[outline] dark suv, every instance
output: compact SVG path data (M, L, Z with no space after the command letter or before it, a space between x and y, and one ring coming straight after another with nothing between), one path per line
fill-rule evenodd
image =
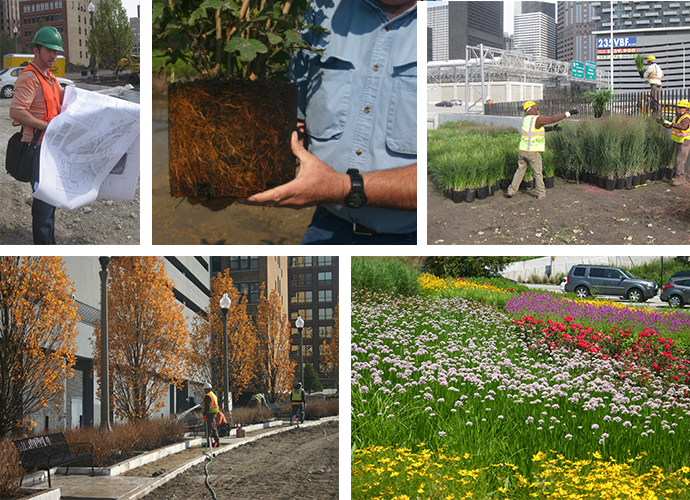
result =
M614 267L591 265L576 265L571 268L565 282L565 292L575 292L580 298L584 298L592 294L617 296L626 298L632 302L643 302L657 295L659 286L653 281L638 279L627 271Z
M686 303L690 303L690 272L681 272L674 274L664 286L660 298L662 301L667 302L672 307L677 307L682 308Z

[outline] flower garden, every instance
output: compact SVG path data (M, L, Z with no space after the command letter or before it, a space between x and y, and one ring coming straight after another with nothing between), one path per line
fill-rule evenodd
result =
M608 190L633 188L652 180L671 179L675 151L674 144L663 128L647 117L631 117L623 115L614 115L599 119L561 122L562 132L546 134L546 151L542 153L544 177L547 189L554 186L553 180L555 176L589 183ZM514 128L489 126L465 122L452 122L428 133L428 170L431 180L444 195L455 202L472 201L493 195L498 189L507 189L517 168L520 135ZM533 178L533 171L529 167L523 181L529 185Z
M375 292L354 292L352 307L352 499L485 499L690 499L690 392L690 362L685 358L689 317L682 312L664 313L595 301L572 300L546 293L532 293L490 284L420 275L420 294L411 297ZM492 295L504 298L495 306L482 299Z

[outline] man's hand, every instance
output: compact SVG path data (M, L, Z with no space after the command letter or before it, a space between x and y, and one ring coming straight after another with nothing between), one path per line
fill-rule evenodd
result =
M577 108L573 108L569 110L569 113L572 115L576 115L580 112L579 111Z
M351 185L349 175L339 173L307 151L298 137L297 132L293 132L291 143L292 151L298 159L300 164L300 172L294 180L276 188L260 193L238 202L250 205L285 207L297 209L322 204L343 204L345 196L349 193Z

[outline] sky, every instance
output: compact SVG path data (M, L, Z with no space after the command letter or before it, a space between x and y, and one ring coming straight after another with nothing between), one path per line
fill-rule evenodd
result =
M137 17L137 6L140 5L140 0L121 0L122 2L123 7L127 10L128 16L129 17Z

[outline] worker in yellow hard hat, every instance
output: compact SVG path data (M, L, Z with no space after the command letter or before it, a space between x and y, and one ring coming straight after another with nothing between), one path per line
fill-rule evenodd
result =
M662 79L664 74L660 67L656 62L656 59L654 55L647 56L646 64L649 66L643 75L645 82L650 84L650 91L652 99L651 106L652 104L652 114L655 116L661 116L661 105L660 105L662 85Z
M523 120L521 135L521 140L519 144L518 168L504 196L511 199L517 192L526 172L528 164L532 167L535 176L537 200L544 199L546 194L543 178L541 152L545 152L545 133L552 131L560 132L557 124L552 127L546 125L555 123L573 115L578 114L578 110L574 108L565 113L549 117L539 115L538 104L533 101L526 101L522 107L526 114Z
M689 111L690 107L690 103L686 98L677 103L676 115L672 123L666 120L658 119L657 121L666 127L671 129L672 140L676 143L676 151L675 172L671 183L676 186L687 182L686 169L686 165L690 149L690 116Z

